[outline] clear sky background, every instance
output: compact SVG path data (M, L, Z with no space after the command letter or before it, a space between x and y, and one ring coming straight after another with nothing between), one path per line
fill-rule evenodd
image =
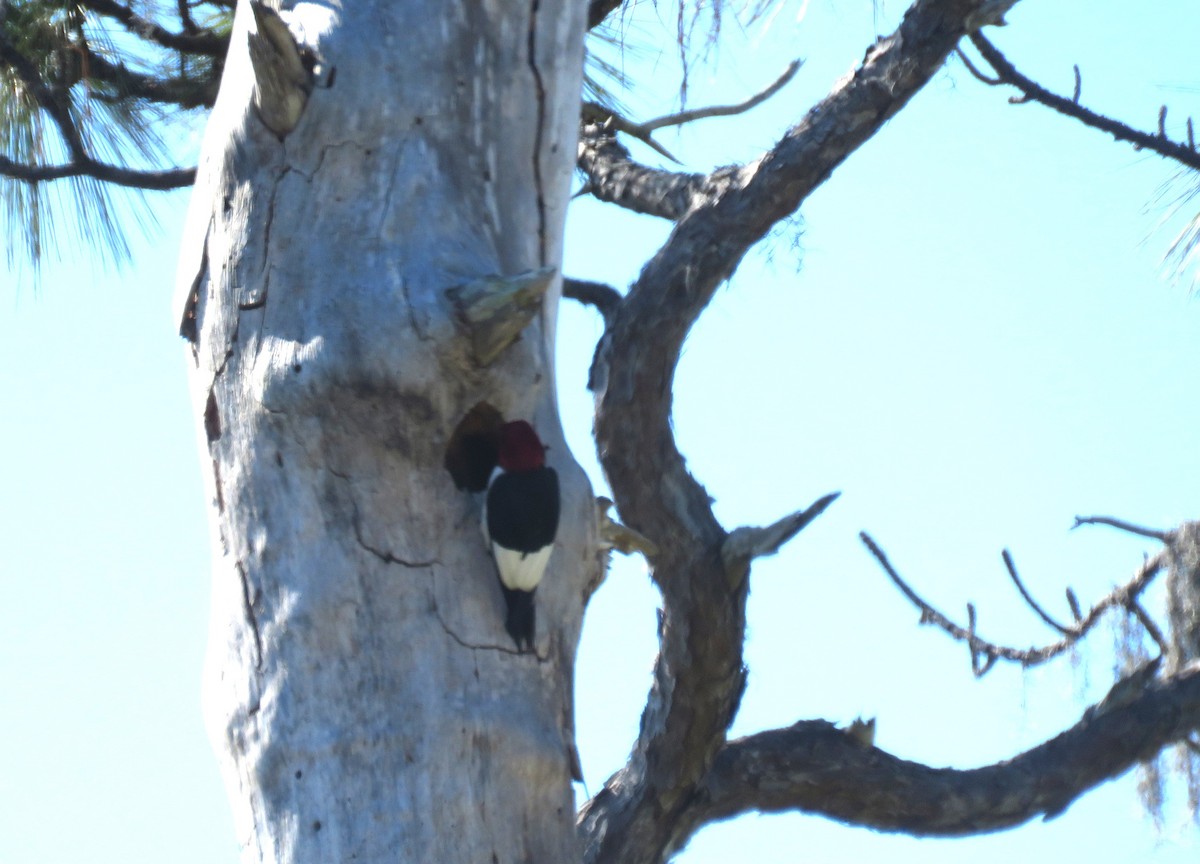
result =
M926 628L855 539L869 530L920 592L951 615L976 602L982 636L1022 645L1052 640L1011 590L998 554L1009 547L1032 590L1064 618L1063 586L1072 585L1085 604L1129 576L1155 544L1099 528L1068 531L1076 514L1106 513L1163 529L1200 516L1200 301L1160 261L1182 221L1158 196L1187 191L1173 166L973 80L955 61L806 203L799 221L754 252L716 299L688 342L676 385L675 429L693 472L706 485L727 528L769 522L835 489L844 496L779 555L754 566L749 613L749 688L733 732L741 735L810 718L878 717L877 745L902 757L965 768L1008 757L1069 727L1111 684L1111 636L1098 632L1076 662L1029 672L1004 667L975 682L963 647ZM162 229L148 241L134 235L134 265L107 272L91 250L65 247L36 287L27 270L4 270L0 303L0 730L0 861L24 864L220 864L238 859L228 806L201 723L199 684L208 613L208 527L177 323L171 313L175 261L187 191L151 198ZM1200 837L1176 785L1160 831L1141 813L1132 775L1095 791L1058 819L983 838L932 841L882 835L808 816L750 817L704 830L678 858L687 864L842 862L1197 861ZM1029 2L988 34L1022 69L1057 91L1070 93L1073 63L1081 65L1084 103L1149 129L1164 102L1172 135L1200 105L1195 49L1200 7L1186 3ZM767 85L796 56L807 61L794 83L754 113L657 135L692 171L752 159L857 63L874 37L895 27L904 3L792 2L784 3L769 28L726 18L722 49L690 76L689 106L738 101ZM619 561L588 612L577 677L579 742L588 786L594 793L628 755L651 676L657 596L637 562ZM571 210L565 272L624 287L666 235L667 224L580 199ZM673 9L642 6L623 61L640 88L627 101L635 118L657 116L679 107ZM592 311L566 302L561 311L558 389L571 446L603 489L590 447L591 399L583 385L600 324Z

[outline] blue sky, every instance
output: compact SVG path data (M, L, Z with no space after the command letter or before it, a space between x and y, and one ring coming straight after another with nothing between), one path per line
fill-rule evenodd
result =
M1077 664L1027 672L1003 667L975 682L963 648L924 628L855 539L867 529L925 596L953 615L976 602L982 634L1021 645L1051 639L1010 589L998 553L1009 547L1032 590L1062 615L1065 584L1087 602L1130 574L1154 544L1101 529L1068 530L1076 514L1107 513L1161 528L1198 516L1200 409L1192 391L1200 375L1200 305L1160 262L1179 223L1155 199L1176 169L1036 106L1014 106L953 64L806 203L799 222L750 255L689 338L676 383L675 430L692 469L709 490L727 527L764 523L838 489L843 498L780 554L755 566L749 612L749 690L733 731L740 735L809 718L878 717L878 745L903 757L966 768L1009 756L1069 726L1109 685L1111 637L1099 632ZM26 272L6 272L0 308L0 447L7 456L0 471L0 570L6 601L0 608L0 813L0 859L17 862L234 862L238 853L219 777L200 723L199 678L207 626L208 530L182 356L171 313L174 265L187 192L151 199L163 227L154 239L134 238L135 264L114 274L82 249L47 267L37 291ZM802 816L750 817L703 831L678 859L687 863L1010 860L1195 861L1200 835L1176 801L1160 834L1140 812L1131 777L1094 792L1057 820L974 840L916 842ZM1138 9L1069 0L1021 4L991 37L1022 68L1059 92L1071 90L1073 62L1081 65L1084 103L1150 129L1163 102L1174 134L1200 101L1193 57L1200 10L1179 1ZM785 91L749 115L657 136L695 171L752 158L855 64L876 33L892 29L903 4L786 3L768 31L727 20L723 50L690 78L689 105L741 101L799 56L806 65ZM637 562L619 561L589 610L577 674L579 742L591 791L622 763L635 735L654 653L654 590ZM580 199L571 208L565 272L624 286L667 233L667 225ZM589 445L591 399L583 385L599 326L590 310L563 304L558 358L560 398L571 445L602 488ZM647 118L676 108L678 64L672 49L626 54L631 73L655 84L628 98L632 114ZM652 13L629 34L635 45L657 38Z

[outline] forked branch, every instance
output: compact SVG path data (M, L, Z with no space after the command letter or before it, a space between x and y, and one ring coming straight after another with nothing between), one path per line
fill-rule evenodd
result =
M1187 122L1188 138L1187 143L1172 141L1166 133L1166 106L1160 108L1157 134L1139 130L1080 105L1081 80L1079 70L1075 67L1074 97L1070 98L1053 93L1019 71L986 37L977 32L970 35L972 43L995 72L995 77L984 75L962 55L966 66L976 78L991 86L1004 84L1016 87L1023 94L1017 101L1024 102L1031 101L1040 103L1064 115L1112 135L1115 139L1129 142L1139 149L1146 149L1193 169L1200 170L1200 154L1195 149L1191 120Z
M782 75L763 91L736 105L712 106L676 113L645 122L631 121L596 103L584 103L577 164L587 179L582 192L640 213L676 220L682 216L714 178L706 178L702 175L664 171L639 164L616 138L618 132L631 135L673 162L679 161L652 138L653 131L710 117L735 115L749 110L774 95L793 78L802 63L798 60L791 63Z
M0 26L0 66L13 76L24 96L51 121L57 130L67 157L65 163L47 165L19 161L0 153L0 175L29 183L37 183L72 177L90 177L116 185L139 189L166 190L191 185L196 172L191 168L173 168L162 170L128 168L97 159L90 150L86 130L76 118L80 115L73 105L72 90L83 78L51 79L43 75L34 59L20 51ZM81 34L80 44L72 46L94 82L102 82L119 90L130 99L144 99L188 107L208 104L215 95L215 82L198 81L157 79L131 71L121 64L111 62L92 52ZM127 8L104 0L93 0L88 6L104 14L131 15L136 23L142 21ZM195 34L184 39L208 45L210 36ZM207 55L209 51L196 48L198 52ZM223 39L221 45L227 47L228 39Z
M901 577L884 552L868 534L861 532L860 538L888 576L910 602L921 611L921 624L933 624L953 638L966 644L971 652L972 667L977 676L982 676L999 660L1014 662L1026 667L1041 664L1068 651L1094 628L1109 609L1118 609L1138 620L1163 653L1168 648L1161 631L1140 604L1139 597L1149 584L1169 563L1164 551L1146 560L1134 576L1095 603L1085 614L1078 609L1073 593L1068 589L1068 601L1072 607L1073 622L1068 625L1061 624L1053 618L1036 602L1020 580L1010 554L1005 550L1004 559L1007 570L1024 600L1042 620L1062 635L1061 639L1046 645L1024 648L1001 644L981 638L976 631L974 607L968 603L968 624L963 626L941 612L923 598Z
M710 496L690 473L676 443L671 423L672 385L682 346L694 323L749 250L779 222L790 217L851 153L877 133L937 72L980 11L994 6L985 0L915 0L897 31L875 42L858 69L841 81L767 152L749 164L702 175L669 175L683 192L675 207L658 211L677 222L666 244L649 260L609 322L593 366L597 450L624 521L657 546L651 575L663 596L659 654L636 745L628 762L582 810L578 818L586 864L658 864L677 848L685 820L736 715L746 678L743 660L747 579L732 585L722 553L727 535L715 518ZM599 176L597 168L630 167L626 153L611 159L618 144L602 123L587 127L579 161L591 188L614 197L609 178Z
M133 35L163 47L188 54L199 54L214 57L223 57L228 49L228 37L209 30L188 29L184 20L184 31L179 33L171 32L154 21L137 14L132 7L110 0L82 0L82 5L96 13L115 20Z

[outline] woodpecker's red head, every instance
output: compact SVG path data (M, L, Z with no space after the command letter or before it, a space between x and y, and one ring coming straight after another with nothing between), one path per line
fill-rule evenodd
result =
M525 471L543 467L545 463L545 448L531 425L526 420L517 420L505 423L502 427L498 458L499 466L505 471Z

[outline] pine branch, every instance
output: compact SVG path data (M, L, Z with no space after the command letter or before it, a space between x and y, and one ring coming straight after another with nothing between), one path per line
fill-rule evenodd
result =
M193 33L186 30L182 33L173 33L151 20L138 15L129 7L111 0L80 0L81 5L92 11L115 20L132 34L163 47L188 54L198 54L222 59L228 51L229 39L227 35L209 30L199 30Z

